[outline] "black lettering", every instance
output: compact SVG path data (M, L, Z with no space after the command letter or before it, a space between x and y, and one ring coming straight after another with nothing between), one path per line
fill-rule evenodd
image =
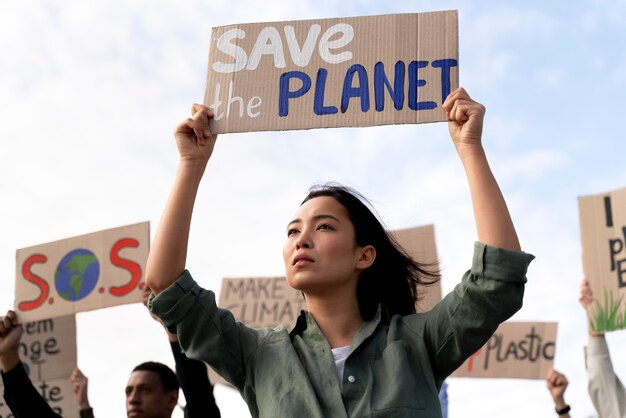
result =
M54 331L54 323L52 319L30 322L25 325L25 330L28 335L39 334L46 333Z
M257 298L257 294L256 287L254 279L249 279L251 280L246 280L246 285L245 285L243 297L245 298L246 297L250 294L252 294L252 296L255 300Z
M485 357L484 370L488 369L488 367L490 356L492 350L495 349L499 352L502 340L502 336L497 334L494 334L490 339L487 344L486 348Z
M261 303L261 306L259 318L260 323L263 323L263 321L265 313L270 314L271 321L275 322L277 321L278 311L278 302L274 302L274 303L268 310L268 305L264 304L266 303Z
M517 345L515 342L511 342L508 346L504 357L502 361L507 360L511 354L515 359L518 359L517 349Z
M611 200L610 196L605 196L604 199L605 210L606 222L606 226L610 228L611 227L613 227L613 220L611 204Z
M290 302L286 301L282 306L282 309L279 315L278 321L282 323L286 322L284 321L285 315L286 317L287 315L289 323L295 319L293 310Z
M526 346L528 342L527 340L523 340L521 341L520 341L518 346L520 354L518 355L517 359L519 360L523 360L527 358L528 356L528 350L526 347Z
M616 267L616 256L623 250L624 244L623 246L623 241L621 239L617 238L618 239L609 239L609 248L611 260L611 271L615 271Z
M29 358L33 361L38 361L41 357L41 351L42 353L41 346L41 342L37 340L32 342L30 348L30 354Z
M283 278L274 278L273 280L272 293L272 298L277 299L283 299L284 295L280 294L282 289L281 283L286 280Z
M619 288L626 287L626 259L622 259L617 263L618 265L618 286Z
M540 354L541 342L541 337L535 331L535 327L533 326L530 333L525 336L529 339L530 344L529 351L529 355L528 357L531 362L535 362L539 358ZM537 341L537 346L535 349L535 341Z
M555 343L553 342L549 342L544 345L542 352L544 358L549 360L553 360L555 355Z
M237 294L240 299L243 299L243 292L244 280L226 280L225 298L229 300L230 294L230 293L234 293L236 296Z
M269 284L269 282L267 279L263 279L258 281L258 286L257 293L256 297L259 298L261 297L261 293L265 293L265 298L270 298L270 296L267 288Z
M44 352L49 355L54 355L59 354L60 350L57 346L57 341L56 339L52 337L45 342L44 347Z
M50 388L49 393L49 400L53 402L59 402L63 400L63 397L61 393L61 388L57 386L54 386Z

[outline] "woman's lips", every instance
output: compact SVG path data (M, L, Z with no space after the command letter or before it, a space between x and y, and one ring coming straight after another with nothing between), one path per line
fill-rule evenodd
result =
M314 263L313 259L307 256L300 254L295 257L294 256L293 265L296 266L302 265L310 263Z

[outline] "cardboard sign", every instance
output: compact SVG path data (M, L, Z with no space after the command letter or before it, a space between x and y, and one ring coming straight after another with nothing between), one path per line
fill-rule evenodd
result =
M430 265L427 269L439 270L438 258L437 255L433 224L424 226L392 231L392 235L411 257L416 260L425 265ZM438 280L435 284L426 286L422 285L418 286L418 300L416 304L416 312L424 312L429 310L442 299L441 283Z
M41 395L58 414L66 418L79 418L79 408L77 400L73 393L70 380L70 376L77 363L75 315L61 317L30 322L23 325L24 330L19 347L19 354L29 377ZM0 418L13 417L2 398L0 398ZM0 392L5 391L0 380Z
M506 322L500 325L489 341L474 354L458 369L453 373L452 377L503 378L544 379L552 366L555 354L557 322Z
M626 250L626 187L612 192L596 195L578 197L584 274L589 282L594 298L594 302L588 309L589 327L596 332L604 332L626 328Z
M239 279L223 278L219 301L219 306L231 311L237 320L242 322L251 327L274 327L281 324L294 325L301 310L305 308L304 298L300 292L290 287L284 277L275 277L271 278L251 278Z
M16 256L16 286L15 309L20 321L27 321L54 317L101 308L130 303L140 302L142 298L143 276L149 248L149 222L136 224L102 231L18 250Z
M247 24L218 27L212 30L204 103L216 113L210 128L216 133L363 126L430 122L446 120L441 106L450 91L458 87L458 17L456 11L437 12Z

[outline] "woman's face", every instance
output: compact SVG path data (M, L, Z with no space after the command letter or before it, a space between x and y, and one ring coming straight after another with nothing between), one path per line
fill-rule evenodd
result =
M283 250L286 276L290 286L307 294L321 294L335 290L339 287L356 287L358 276L363 267L362 262L364 249L356 244L354 227L345 207L332 197L322 196L311 199L299 207L294 218L287 226L287 238Z

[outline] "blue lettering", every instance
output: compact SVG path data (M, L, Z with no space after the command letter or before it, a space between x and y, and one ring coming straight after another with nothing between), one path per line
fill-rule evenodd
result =
M375 110L380 112L380 111L384 110L384 88L385 86L394 103L395 110L400 110L403 108L404 98L404 89L405 65L403 61L398 61L395 66L394 79L394 87L392 88L384 70L384 65L381 61L376 63L374 69Z
M442 105L450 92L450 68L458 66L457 60L453 59L443 59L439 60L432 61L432 67L437 68L441 68L441 76L442 98Z
M283 117L288 115L289 99L301 97L308 92L311 86L311 79L306 73L299 71L290 71L285 73L281 74L279 84L279 116ZM289 91L290 81L293 78L301 79L302 85L297 91Z
M337 107L333 106L324 106L324 97L327 74L327 70L323 68L319 68L317 75L315 88L314 105L314 113L318 115L334 114L338 112Z
M418 88L426 85L426 81L418 78L418 69L426 67L428 65L428 61L412 61L409 65L409 93L408 104L409 108L416 111L433 109L437 107L436 103L432 101L428 101L418 102Z
M361 111L366 113L369 109L369 92L367 72L363 66L359 64L354 64L347 70L344 82L341 103L341 112L345 113L348 107L350 98L355 97L360 97L361 101ZM358 87L352 87L354 74L358 74L359 82Z

